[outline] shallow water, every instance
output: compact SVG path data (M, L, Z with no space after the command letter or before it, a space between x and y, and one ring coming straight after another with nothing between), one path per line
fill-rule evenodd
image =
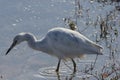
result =
M38 51L35 51L31 49L27 46L25 42L17 46L6 56L4 54L11 44L14 36L20 32L30 32L34 34L38 39L44 36L49 29L53 27L60 26L64 26L62 18L69 17L74 14L73 9L74 11L74 0L9 0L0 0L0 77L1 75L0 80L58 80L70 80L68 79L78 80L85 77L92 77L89 75L84 74L80 72L79 72L85 64L84 63L88 64L94 61L95 57L96 56L89 56L82 61L84 62L77 63L78 68L78 72L74 75L72 75L72 70L67 67L63 64L62 63L62 67L60 68L60 72L61 73L57 74L53 71L55 70L58 59ZM107 56L99 56L99 58L96 65L99 66L102 64L104 64L104 58L107 58ZM93 29L89 29L87 34L85 31L84 35L85 35L92 39L90 35L87 35L88 33L93 31ZM71 68L72 67L71 63L68 62L68 64ZM84 5L87 7L88 7L86 4ZM105 52L107 53L108 52L104 51ZM88 62L85 61L89 60L88 61Z

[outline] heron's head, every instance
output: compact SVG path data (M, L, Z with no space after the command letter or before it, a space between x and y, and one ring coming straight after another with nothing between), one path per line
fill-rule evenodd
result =
M7 50L6 55L17 45L24 41L25 41L25 33L20 33L14 37L13 42L9 49Z

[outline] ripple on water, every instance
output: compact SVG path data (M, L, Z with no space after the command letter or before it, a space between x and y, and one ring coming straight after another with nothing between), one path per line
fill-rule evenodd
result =
M56 67L46 67L39 69L39 74L43 76L52 77L57 77L58 76L56 72L55 71ZM68 69L65 68L67 67L62 66L62 68L61 66L58 74L62 77L65 77L67 75L71 75L72 71Z
M48 67L40 68L39 70L39 74L37 74L46 78L46 79L50 79L50 78L54 79L58 78L58 80L61 80L59 78L65 79L68 78L66 79L70 78L73 78L77 80L81 79L82 78L87 78L92 76L90 75L86 75L82 73L78 72L76 74L72 74L72 70L65 66L61 66L59 72L60 73L56 73L55 71L56 67ZM73 79L71 79L71 80L72 80Z

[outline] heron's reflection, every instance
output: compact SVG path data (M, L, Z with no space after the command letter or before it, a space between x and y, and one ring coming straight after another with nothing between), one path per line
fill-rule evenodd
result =
M68 75L65 76L65 80L73 80L73 78L74 78L76 73L73 72L72 74ZM59 72L56 72L57 78L59 80L64 80L62 78L64 77L62 76L61 76Z
M54 71L55 67L53 67L41 68L39 72L40 74L41 75L48 79L49 80L50 79L51 80L52 77L53 79L54 80L77 80L75 79L79 80L79 76L78 78L79 72L78 71L74 72L73 73L71 69L71 72L70 69L68 70L63 66L62 66L60 71L58 72Z

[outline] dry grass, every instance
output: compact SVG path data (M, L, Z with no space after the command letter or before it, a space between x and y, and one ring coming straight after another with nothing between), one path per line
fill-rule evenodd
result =
M107 53L109 58L105 60L106 62L102 67L100 70L101 71L96 71L96 69L92 66L95 64L92 64L88 66L85 69L84 73L92 75L96 80L107 80L105 79L112 80L119 80L120 78L120 61L118 59L119 53L119 49L118 45L120 44L119 42L120 42L118 38L120 32L119 28L120 24L120 19L116 20L119 15L119 11L120 5L119 7L120 0L91 0L89 1L91 5L91 6L95 7L97 6L92 3L94 2L98 2L98 4L102 4L102 9L106 8L106 7L111 5L114 6L114 9L110 9L112 10L106 12L105 16L102 16L96 13L97 16L93 17L97 20L92 20L92 18L89 11L91 11L91 8L88 8L86 9L81 2L82 1L86 2L83 0L75 0L75 9L74 16L71 18L64 18L65 26L68 27L73 30L79 31L80 33L85 31L86 30L91 26L93 26L97 32L98 31L100 32L96 33L97 35L96 39L96 43L103 43L104 49L108 50L107 51L106 53ZM85 30L80 31L80 20L82 20L84 18L88 19L92 21L92 23L91 23L88 21L83 21L86 23L83 25L87 26L83 29ZM94 11L93 9L92 11ZM96 10L95 12L97 12ZM100 14L102 14L101 12ZM117 43L119 44L116 44Z

